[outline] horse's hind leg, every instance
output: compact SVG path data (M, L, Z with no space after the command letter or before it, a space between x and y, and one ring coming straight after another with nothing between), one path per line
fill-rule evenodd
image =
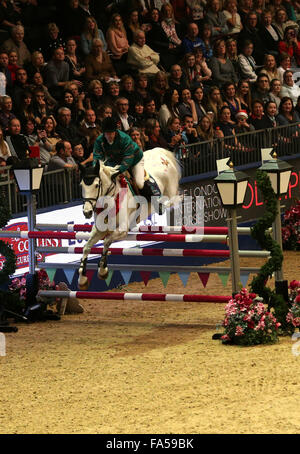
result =
M87 259L91 249L93 245L103 238L103 233L99 232L95 227L93 227L90 238L86 244L83 249L83 254L78 272L79 272L78 283L78 288L81 290L86 290L89 286L89 281L86 275L86 269Z

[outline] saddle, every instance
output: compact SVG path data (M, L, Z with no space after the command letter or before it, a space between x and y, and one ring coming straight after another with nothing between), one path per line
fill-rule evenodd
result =
M137 186L135 181L132 175L128 170L123 173L125 177L130 185L133 193L135 194L133 195L140 195L144 196L149 202L151 200L151 196L155 196L159 197L161 196L161 192L157 184L155 179L144 169L144 186L142 190L140 190Z

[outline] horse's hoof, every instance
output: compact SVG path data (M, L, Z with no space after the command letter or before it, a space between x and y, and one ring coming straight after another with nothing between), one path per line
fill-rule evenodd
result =
M88 289L90 284L89 280L88 280L83 284L78 283L78 289L82 291L86 290Z
M107 267L101 270L99 270L98 275L99 279L105 280L108 276L108 269Z

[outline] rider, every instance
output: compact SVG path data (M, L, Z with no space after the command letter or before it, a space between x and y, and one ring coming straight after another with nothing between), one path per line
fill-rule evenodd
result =
M140 148L131 138L131 137L117 128L117 122L111 117L106 117L102 123L102 129L103 133L95 141L93 154L94 160L94 165L96 160L100 160L111 167L120 166L111 179L115 179L119 174L131 169L132 174L137 186L141 193L147 197L154 195L160 195L151 184L149 180L145 181L144 174L144 161L143 152Z

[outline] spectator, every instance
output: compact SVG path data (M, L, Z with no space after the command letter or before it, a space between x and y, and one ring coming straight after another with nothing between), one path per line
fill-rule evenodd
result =
M258 100L254 100L252 106L252 113L250 117L250 123L254 126L255 130L260 130L264 129L265 122L264 119L264 104L262 101Z
M291 69L291 59L289 55L285 53L281 53L279 56L279 68L278 66L279 79L282 85L283 83L283 76L285 72L286 71L290 69Z
M108 81L112 78L116 78L116 72L113 66L110 58L108 54L103 49L102 41L99 39L94 39L92 43L91 52L86 59L85 63L86 67L86 71L85 76L88 81L93 80Z
M223 13L225 17L227 22L228 32L229 35L237 34L241 31L243 26L242 25L241 18L238 12L237 8L237 4L236 0L227 0L225 3L225 8L223 11Z
M112 108L110 105L106 104L101 104L97 111L96 115L97 121L99 124L101 129L102 122L105 118L110 117L112 117L113 113Z
M22 23L22 19L20 12L10 0L2 0L0 6L0 23L1 29L3 29L9 31L15 26Z
M300 44L298 41L295 28L294 26L289 26L285 28L284 34L284 38L283 40L279 42L278 48L280 53L285 53L289 55L291 59L291 66L295 68L300 66Z
M185 143L189 142L188 141L187 136L183 137L180 119L175 117L170 117L167 123L166 131L165 132L164 136L168 144L168 149L169 149L173 152L177 152L179 147Z
M128 114L129 107L129 103L127 98L119 97L116 101L115 106L116 104L116 118L118 126L118 129L126 133L130 130L129 129L133 126L134 121L134 117Z
M133 107L133 114L132 114L134 118L134 125L139 128L143 128L146 120L144 112L144 106L143 101L139 100L136 100Z
M159 123L161 128L165 131L166 129L168 120L172 117L176 117L179 118L179 112L178 108L179 98L179 94L177 90L175 89L170 89L165 92L163 103L159 111Z
M227 24L227 20L225 14L221 11L220 4L219 0L209 0L207 4L207 11L205 19L212 27L212 36L216 38L220 37L222 35L226 35L229 30Z
M8 67L9 63L9 61L8 54L5 52L0 52L0 70L5 76L5 90L7 93L7 90L10 91L12 87L12 76L10 71Z
M253 9L253 0L240 0L238 10L238 12L241 18L242 25L245 26L246 22L247 16Z
M204 51L203 46L203 42L199 36L199 30L197 24L193 23L188 24L188 25L186 37L183 39L182 43L183 51L185 54L189 53L193 53L194 49L199 47L203 49L201 50Z
M9 121L8 134L6 137L6 141L9 147L11 153L11 157L18 160L22 160L26 158L29 152L28 143L26 138L21 132L21 122L16 118L14 118Z
M249 116L249 114L250 114L252 101L251 100L251 94L250 85L248 81L246 80L239 80L237 88L236 97L240 104L241 108L241 110L245 110Z
M271 101L275 102L278 110L281 100L281 87L282 89L281 83L279 79L273 79L270 84L270 97Z
M3 132L6 136L8 130L9 124L11 119L16 118L15 114L12 111L13 106L12 99L12 98L8 96L3 96L1 99L0 123L0 126L3 131Z
M84 64L78 56L76 51L77 49L77 45L75 40L73 39L68 39L66 43L65 61L68 63L69 67L69 76L71 80L75 79L76 80L83 81L83 79L86 69Z
M167 4L162 5L161 12L161 26L169 40L170 46L171 49L175 49L181 52L181 44L182 42L178 35L179 31L176 22L172 5L169 3L165 3Z
M59 28L55 23L52 22L47 25L47 33L44 41L43 50L42 52L47 62L51 59L51 58L55 49L62 48L65 52L65 46L66 48L65 42L62 36L61 36Z
M182 91L182 90L186 88L188 88L189 85L187 80L184 74L183 74L181 66L177 64L176 64L171 67L170 71L169 84L170 89L176 89L180 95Z
M181 97L181 101L178 106L179 115L181 120L183 121L186 116L190 116L193 120L193 124L196 125L198 124L198 117L195 102L192 98L190 89L184 89L182 92Z
M155 100L153 96L149 95L144 101L144 116L146 120L151 118L158 119L158 113L156 109L156 107Z
M252 55L254 47L252 41L246 40L243 44L241 49L241 53L239 54L238 59L239 72L242 78L252 83L256 82L257 78L256 72L257 68L256 62Z
M85 154L85 152L82 144L80 143L75 145L74 145L73 149L72 156L77 166L79 163L80 165L85 166L88 164L91 164L92 166L93 158L93 152L90 152L88 157L86 159Z
M66 89L63 93L62 97L59 104L58 108L63 107L67 107L71 112L71 119L74 124L77 125L82 121L84 114L84 109L79 109L75 98L71 90L70 89Z
M238 59L237 44L237 40L232 37L231 37L226 40L226 53L227 57L231 62L233 66L235 72L239 79L241 77L239 63Z
M283 97L282 99L279 108L279 113L277 117L277 121L279 125L287 125L300 122L300 118L294 106L293 101L290 97ZM299 135L299 127L295 126L297 127L293 128L293 133L298 133Z
M265 47L268 53L273 54L271 55L278 56L278 46L280 39L278 32L275 26L272 25L272 15L271 11L267 10L262 13L261 20L262 18L262 23L259 29L260 39L265 43Z
M219 113L221 109L224 105L224 103L222 99L220 89L216 86L212 86L210 89L207 97L206 110L207 113L211 112L213 114L214 120L215 122L219 116Z
M204 23L203 26L202 35L201 33L201 38L203 42L204 56L207 62L213 56L213 52L212 35L212 25L208 23Z
M71 143L72 144L77 143L81 143L86 142L85 138L82 135L76 126L72 123L71 118L71 110L66 107L61 107L58 111L56 132L62 139Z
M32 94L29 90L24 90L21 97L19 107L17 113L17 117L20 121L22 126L23 128L27 120L31 119L35 122L32 99Z
M8 53L9 62L8 66L8 70L9 70L11 74L12 81L14 84L16 77L16 72L19 67L18 63L17 65L18 58L17 53L14 51L12 51Z
M250 40L253 44L254 49L253 52L253 58L259 66L263 64L264 55L266 51L264 44L261 39L259 34L257 13L251 11L247 16L245 25L243 29L238 36L238 44L240 51L242 47L245 40Z
M92 109L96 112L97 110L104 101L103 90L103 86L100 80L93 80L89 83L88 87L88 91L85 99L86 107ZM118 83L117 86L118 88Z
M145 140L144 136L142 132L139 128L135 127L133 127L128 131L128 135L132 138L133 141L137 143L140 148L144 151L145 149Z
M255 130L254 126L247 121L248 119L248 115L246 111L242 110L241 110L239 111L238 111L235 118L236 120L235 132L236 134L240 134L250 132Z
M37 130L44 131L45 133L40 136L40 142L39 147L40 145L41 155L42 153L42 148L44 148L47 153L50 153L50 156L55 154L55 144L62 139L59 136L56 132L56 127L57 123L52 115L43 118L40 125L37 126Z
M107 52L107 44L104 35L102 31L98 29L97 23L94 17L90 16L86 18L84 28L80 38L81 51L84 56L88 56L91 53L93 42L96 39L101 40L103 50Z
M107 43L108 48L112 55L111 56L117 75L121 76L125 73L127 68L126 63L129 46L126 33L123 22L122 18L119 13L112 14L111 22L106 35Z
M227 58L226 54L226 50L225 41L222 39L215 41L214 48L214 55L209 62L209 67L212 72L213 83L216 85L222 85L226 82L232 82L237 83L238 79L231 61Z
M161 132L160 126L158 121L154 119L149 119L146 121L145 128L145 133L148 139L146 143L146 148L147 150L159 147L163 148L168 149L168 145L166 141L162 135Z
M96 114L94 110L92 109L86 109L84 114L84 118L82 121L80 125L80 130L81 134L86 137L87 142L88 147L91 143L91 139L94 135L95 130L99 136L101 132L101 129L99 125L96 120Z
M283 79L283 83L280 94L281 98L286 97L288 97L292 99L294 107L297 103L298 98L300 95L300 87L296 84L294 82L293 77L293 73L291 70L287 70L284 74Z
M24 40L24 27L21 25L17 25L11 28L11 37L3 43L3 50L8 53L12 51L16 52L17 56L17 65L22 66L31 60L31 55L26 45L23 40Z
M220 110L219 116L219 120L216 125L223 133L224 137L232 136L235 135L234 126L235 128L235 124L236 123L231 120L231 112L228 106L224 105Z
M160 55L161 63L165 70L169 71L170 67L178 61L178 56L180 53L180 47L175 46L169 39L160 22L160 11L156 8L152 8L151 13L150 23L151 29L147 33L147 41L152 49Z
M188 144L192 144L195 143L199 141L197 132L196 125L193 120L193 116L185 115L183 119L183 126L182 135L184 142Z
M65 140L60 140L62 141L57 142L55 149L56 149L56 154L50 158L47 171L51 171L61 169L73 169L77 168L77 164L72 156L72 147L71 143Z
M127 74L126 74L122 76L120 84L120 96L127 98L129 102L129 113L133 115L134 109L134 104L137 99L139 99L143 103L143 99L136 93L135 86L135 82L132 76Z
M27 74L30 80L37 71L43 75L45 74L45 63L44 58L42 53L38 51L34 51L31 56L31 60L25 67Z
M53 55L51 61L47 64L46 71L46 84L52 96L57 100L61 97L65 86L69 80L69 67L68 63L64 61L65 55L63 48L58 48L53 51Z
M63 30L65 38L72 37L79 41L81 32L82 32L84 23L86 16L83 17L82 10L79 6L79 0L69 0L68 5L64 12Z
M185 54L183 61L182 67L183 73L185 77L188 82L189 86L192 90L200 86L211 78L211 70L208 68L204 58L203 57L203 52L201 48L199 48L194 51L196 53L189 53ZM195 54L197 54L197 64L196 62L196 58Z
M276 61L274 56L270 54L266 54L265 57L264 61L264 65L263 67L260 71L260 73L266 74L268 77L270 82L274 79L279 78L279 74L277 68Z
M255 86L252 91L252 99L255 100L260 100L264 105L267 101L271 100L269 92L270 88L270 83L268 77L264 74L260 74L257 79Z
M120 94L120 89L119 84L117 81L113 81L109 83L107 87L107 94L104 98L104 102L107 104L111 105L111 107L114 107L115 103L118 98Z
M158 54L147 45L146 44L145 31L137 31L134 36L134 43L129 47L127 59L127 63L134 71L138 71L139 74L146 74L150 77L154 76L160 69L157 67L160 58Z
M169 88L168 81L168 77L165 71L159 71L154 77L152 85L152 93L155 99L155 103L158 109L161 107L163 100L164 95Z
M128 19L125 27L129 45L132 45L134 41L134 36L137 32L141 30L146 31L147 28L146 25L141 23L139 17L139 13L137 9L132 9L129 13Z
M264 109L264 113L265 113L264 117L265 125L265 129L272 128L274 128L279 125L278 124L276 117L277 117L277 106L275 102L273 101L269 101L265 104Z
M284 7L279 7L275 12L274 22L273 24L280 38L280 40L284 40L285 30L288 26L294 27L298 25L295 22L289 21L287 15L286 11Z
M22 68L18 68L16 72L16 79L13 87L12 94L14 109L18 110L20 107L21 100L24 92L24 90L28 90L30 89L30 85L28 83L28 78L26 70Z
M136 81L136 91L140 98L144 100L145 99L148 97L150 91L149 86L148 78L146 74L141 74L137 76Z
M9 147L7 143L4 139L3 132L2 128L0 126L0 158L2 162L4 161L6 165L7 158L8 159L11 155L11 153Z
M220 133L221 132L217 133L213 126L213 122L210 116L206 115L204 115L201 119L198 126L197 125L197 130L198 138L199 142L203 142L210 141L218 137L220 137ZM223 133L221 133L221 134L223 138Z
M195 89L192 96L195 102L195 105L198 119L198 123L205 114L206 116L206 110L203 103L203 99L204 95L202 87L199 87Z
M235 121L237 112L241 110L241 106L239 101L236 96L236 90L235 86L232 82L228 82L222 87L223 91L223 98L225 103L226 103L230 110L231 114L231 119L234 123Z

